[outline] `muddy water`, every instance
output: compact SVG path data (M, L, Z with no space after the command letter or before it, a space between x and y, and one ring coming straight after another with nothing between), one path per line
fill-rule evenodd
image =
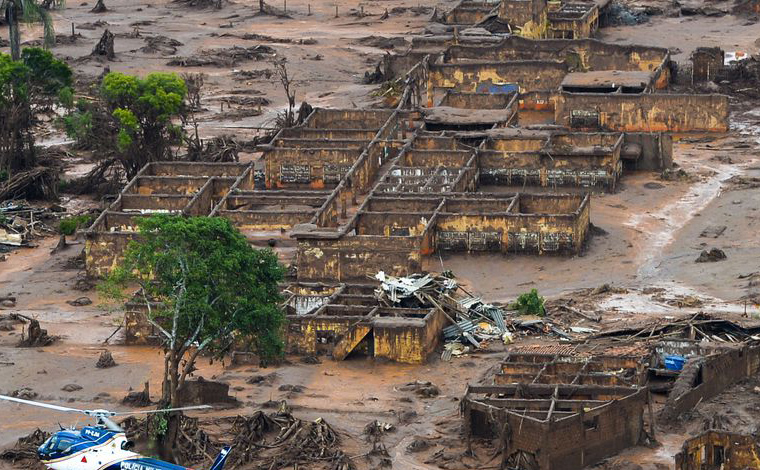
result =
M659 267L663 261L662 256L663 248L674 242L678 231L693 219L696 213L702 210L719 195L725 181L731 177L742 173L740 168L725 165L709 166L702 164L701 169L716 172L713 176L692 186L688 193L674 201L652 212L632 214L630 218L624 225L644 233L643 250L639 250L637 261L640 265L637 273L640 281L647 283L652 283L659 280Z

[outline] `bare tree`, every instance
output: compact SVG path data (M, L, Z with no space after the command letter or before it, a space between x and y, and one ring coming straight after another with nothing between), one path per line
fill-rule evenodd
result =
M285 59L274 61L275 71L285 92L288 102L288 107L284 112L284 114L280 114L277 119L277 123L279 127L291 127L295 125L296 119L295 113L296 97L296 91L293 85L293 78L289 76Z

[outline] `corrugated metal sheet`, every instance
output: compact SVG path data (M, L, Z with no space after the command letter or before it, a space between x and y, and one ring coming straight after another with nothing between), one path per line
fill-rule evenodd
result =
M443 334L445 339L453 339L461 335L463 331L466 332L472 332L477 326L470 320L464 320L459 322L455 325L451 325L443 329Z

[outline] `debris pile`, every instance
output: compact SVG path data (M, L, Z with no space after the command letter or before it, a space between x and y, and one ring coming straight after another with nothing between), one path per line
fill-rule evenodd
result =
M114 367L118 365L113 358L111 352L105 349L101 354L96 364L96 368L101 368L101 369Z
M39 461L37 454L37 448L50 437L50 433L43 431L38 428L29 435L19 438L14 447L0 452L0 460L8 461L14 464L19 463L23 463L24 468L30 469L45 468Z
M179 57L168 62L167 65L171 66L194 67L212 66L221 67L229 67L234 66L241 62L254 60L258 61L268 59L274 56L276 52L273 48L263 45L255 45L257 46L246 47L234 46L230 48L222 48L205 50L201 50L198 54L191 57Z
M146 45L139 49L141 52L150 54L154 53L158 53L162 55L172 55L177 52L177 48L183 45L180 41L161 35L154 36L146 36L144 39Z
M143 390L138 392L136 391L130 391L122 400L122 404L135 407L144 407L148 406L152 404L150 397L149 382L145 382Z
M24 333L23 331L21 340L16 347L40 347L52 345L56 340L61 339L57 336L50 336L46 329L41 328L38 320L18 314L18 317L30 322Z
M381 271L374 277L382 284L374 293L379 302L391 307L414 308L436 308L443 312L450 324L443 329L443 336L446 343L441 358L447 361L453 356L460 356L477 349L486 349L489 341L501 341L507 344L511 343L516 335L553 335L565 340L573 339L572 335L559 328L550 320L542 316L522 315L516 310L508 310L492 304L486 303L480 298L474 296L458 284L452 273L446 272L438 275L426 274L417 274L406 277L396 277L388 275ZM595 330L583 329L579 333L589 333Z
M715 262L725 260L727 257L724 251L717 248L713 248L709 250L703 250L695 261L697 263Z
M605 331L593 336L594 339L609 337L619 341L626 342L640 338L646 338L647 340L678 339L686 338L692 340L721 343L740 343L760 341L760 321L751 319L735 319L717 318L705 313L700 312L692 316L673 320L658 320L641 325L609 330Z
M354 466L350 459L340 448L340 438L337 432L322 418L309 422L294 417L283 402L277 412L269 414L259 411L250 416L239 416L234 419L230 433L235 437L231 444L235 452L230 455L228 465L231 470L255 461L256 465L250 468L273 470L288 468L306 468L318 461L327 463L332 470L352 470Z
M54 234L55 230L42 221L51 217L51 211L31 206L24 201L6 201L0 205L0 253L10 251L10 247L33 246L33 240L39 238Z
M107 29L105 29L103 34L101 38L92 51L91 56L96 57L104 57L108 60L112 60L115 58L114 45L114 34Z

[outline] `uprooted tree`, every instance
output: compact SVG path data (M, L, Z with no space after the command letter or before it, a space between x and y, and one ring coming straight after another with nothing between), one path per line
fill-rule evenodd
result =
M27 48L22 51L21 60L14 60L8 55L0 53L0 193L6 192L1 187L13 184L15 177L19 181L38 165L35 150L33 128L43 115L52 113L57 105L71 101L72 71L64 62L54 58L50 52L39 48ZM17 184L19 192L24 189ZM45 172L41 169L33 174Z
M280 334L285 318L278 306L281 299L277 285L283 278L284 271L272 250L262 250L251 247L244 236L224 218L156 215L141 220L139 224L139 238L128 245L123 263L113 271L99 287L107 299L124 300L126 288L137 286L149 310L148 321L160 332L165 355L164 368L163 403L173 407L180 406L181 393L188 377L195 369L195 363L200 353L219 357L235 345L243 345L259 355L263 362L282 355L283 344ZM165 455L169 456L176 437L176 420L170 419L166 431L161 440Z

